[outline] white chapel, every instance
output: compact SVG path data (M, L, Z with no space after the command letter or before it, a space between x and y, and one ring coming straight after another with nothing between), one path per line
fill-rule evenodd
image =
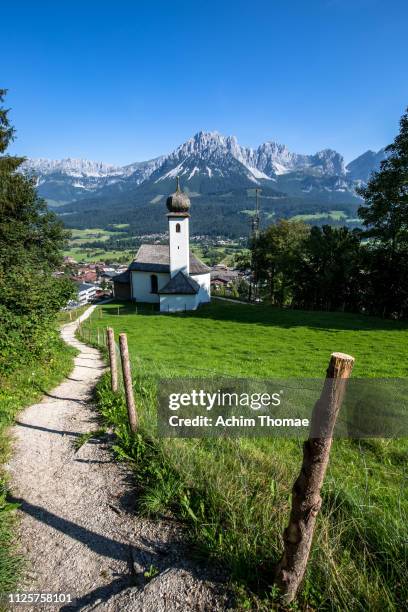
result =
M167 198L169 237L169 244L163 245L142 244L139 249L135 258L125 273L114 277L114 289L115 297L129 299L138 302L159 303L161 312L172 312L190 310L195 310L200 304L210 302L211 298L210 289L210 268L203 263L189 250L189 235L190 201L187 195L180 189L179 179L177 176L177 190Z

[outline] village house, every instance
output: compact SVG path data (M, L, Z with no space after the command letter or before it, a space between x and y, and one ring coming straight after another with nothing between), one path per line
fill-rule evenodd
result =
M100 289L96 285L88 283L82 283L82 282L77 285L78 289L78 304L83 305L92 302L96 297L97 289Z
M70 256L65 256L64 255L63 260L64 265L77 265L77 260Z
M239 271L230 268L222 264L214 266L211 272L211 287L218 290L222 287L226 288L230 288L239 280L240 276Z
M200 304L210 302L211 298L210 279L210 268L202 262L189 250L189 219L190 201L188 197L181 189L177 178L177 191L167 198L169 237L169 244L142 244L139 249L135 258L125 272L113 278L115 298L127 299L139 302L158 303L161 312L172 312L188 310L195 310Z

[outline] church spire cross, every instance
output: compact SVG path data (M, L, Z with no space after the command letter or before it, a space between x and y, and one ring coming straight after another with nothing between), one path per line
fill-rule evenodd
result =
M176 186L177 184L176 191L179 192L180 190L180 178L177 174L176 181Z

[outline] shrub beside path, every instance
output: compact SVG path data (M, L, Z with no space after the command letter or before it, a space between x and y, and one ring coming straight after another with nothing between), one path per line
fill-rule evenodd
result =
M37 604L28 610L101 610L114 611L135 610L152 611L194 610L213 611L229 609L228 598L224 582L216 577L216 572L191 560L188 544L181 527L174 521L145 519L135 515L135 493L132 488L131 475L125 466L114 461L110 447L112 440L111 434L102 434L77 448L74 443L84 434L98 430L97 414L92 404L92 394L95 384L106 368L100 352L78 341L75 337L78 320L63 327L61 333L65 341L78 350L73 372L54 390L45 394L43 400L21 412L12 431L14 439L14 453L8 465L11 493L10 500L20 503L19 515L18 546L26 560L20 592L71 594L74 602L43 606ZM95 308L90 307L79 319L85 320Z

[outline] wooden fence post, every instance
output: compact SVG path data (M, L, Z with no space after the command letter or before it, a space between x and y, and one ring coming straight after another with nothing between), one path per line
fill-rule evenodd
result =
M99 347L100 343L100 329L101 328L97 327L97 344Z
M124 332L119 335L119 341L121 357L123 375L127 408L130 428L133 433L137 431L138 422L133 391L133 387L127 340L127 336Z
M350 377L354 362L354 357L341 353L333 353L330 360L322 393L315 405L312 414L309 437L303 447L303 460L300 473L293 486L292 493L292 505L289 523L283 534L284 544L284 553L277 567L275 581L281 592L283 601L287 604L293 601L304 575L311 547L316 519L322 502L320 493L328 464L334 427L344 396L346 380Z
M110 366L111 374L111 387L113 392L118 392L118 377L116 359L114 332L112 328L107 328L107 341L109 353Z

